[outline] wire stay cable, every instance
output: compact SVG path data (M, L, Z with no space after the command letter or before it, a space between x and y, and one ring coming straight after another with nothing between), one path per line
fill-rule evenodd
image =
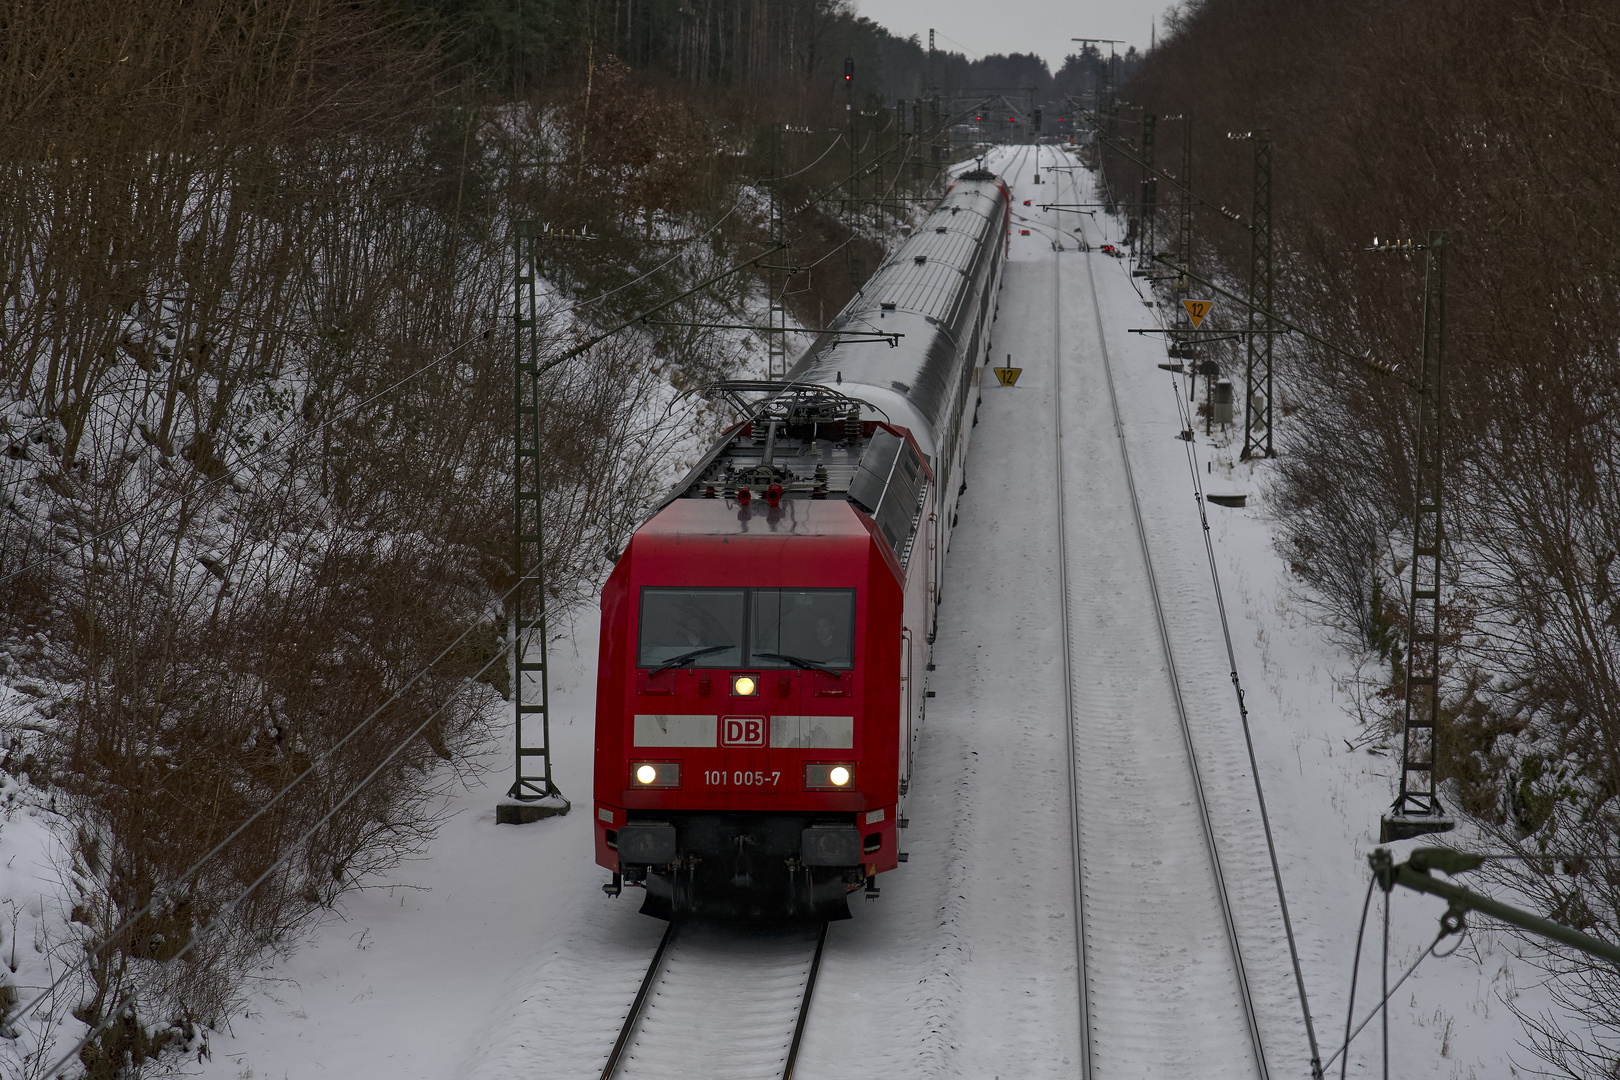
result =
M1389 1080L1389 1011L1386 1006L1390 996L1388 967L1389 961L1390 909L1393 890L1384 890L1382 933L1381 973L1383 994L1379 1009L1382 1020L1382 1072L1383 1080Z
M1452 954L1436 952L1439 942L1452 931L1443 929L1432 942L1406 970L1394 984L1389 986L1384 997L1352 1032L1349 1028L1354 1014L1347 1011L1347 1034L1345 1042L1324 1063L1325 1069L1342 1055L1346 1055L1346 1060L1341 1062L1341 1080L1345 1075L1348 1045L1381 1013L1387 1013L1387 1005L1390 1000L1424 960L1431 956L1443 958Z

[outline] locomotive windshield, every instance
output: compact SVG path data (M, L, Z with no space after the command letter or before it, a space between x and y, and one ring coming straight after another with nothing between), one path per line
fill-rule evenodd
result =
M642 590L639 656L639 667L655 667L691 653L695 661L701 655L703 667L737 666L742 664L742 644L744 640L745 590L647 588Z
M852 590L819 589L801 590L759 590L751 590L750 651L753 663L762 667L801 666L805 663L847 669L853 665L854 595Z
M638 667L655 668L666 665L710 668L742 666L776 668L805 666L844 669L853 667L855 606L854 589L697 589L645 588L641 590Z

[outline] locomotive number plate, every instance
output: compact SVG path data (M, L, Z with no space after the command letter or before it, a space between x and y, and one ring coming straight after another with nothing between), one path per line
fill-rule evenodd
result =
M706 770L703 775L705 783L711 786L770 787L778 786L782 773L778 771L744 770Z

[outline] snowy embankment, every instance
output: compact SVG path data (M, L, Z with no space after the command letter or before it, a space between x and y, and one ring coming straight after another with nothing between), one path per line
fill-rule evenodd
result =
M1304 1035L1263 838L1194 498L1194 469L1209 492L1247 494L1245 508L1207 507L1219 573L1296 934L1319 1042L1326 1057L1342 1043L1352 955L1380 816L1392 799L1396 763L1384 754L1359 748L1366 741L1353 704L1367 691L1358 659L1329 643L1310 604L1275 552L1268 500L1269 474L1265 462L1240 462L1241 436L1234 428L1205 435L1202 421L1191 446L1177 438L1187 386L1162 369L1162 339L1126 332L1156 322L1127 263L1092 255L1102 314L1161 591L1171 614L1171 634L1245 951L1273 1069L1305 1073ZM1464 1078L1508 1075L1530 1056L1519 1049L1520 1028L1501 999L1532 992L1536 971L1515 957L1512 938L1472 930L1460 953L1447 961L1428 959L1391 1002L1390 1055L1402 1074ZM1402 892L1393 896L1389 961L1392 981L1433 942L1444 903ZM1378 997L1380 933L1376 896L1357 997L1358 1024ZM1371 1075L1381 1068L1376 1022L1354 1043L1350 1072ZM1398 859L1422 841L1392 845ZM1070 293L1076 307L1090 300Z
M1125 333L1154 319L1123 264L1094 251L1117 227L1084 219L1092 254L1074 250L1075 223L1036 208L1056 191L1049 171L1035 187L1029 151L1013 149L990 160L1013 183L1017 214L994 349L1026 369L1017 388L984 387L958 526L945 571L931 710L919 744L908 864L882 881L883 897L833 927L800 1062L800 1076L1076 1076L1079 1041L1061 675L1058 660L1050 384L1052 305L1064 312L1062 363L1097 363L1090 283L1094 279L1142 507L1273 1075L1305 1075L1305 1045L1202 543L1175 387L1156 339ZM301 948L267 967L249 1008L215 1042L206 1077L574 1077L596 1076L663 926L636 913L636 896L607 900L591 852L589 802L597 622L593 611L580 609L553 642L556 772L576 812L529 826L496 826L493 807L506 784L505 753L492 753L489 772L449 797L450 819L421 859L398 870L391 884L351 894ZM1209 490L1248 493L1246 509L1210 508L1217 560L1319 1038L1327 1053L1342 1040L1350 962L1378 817L1391 798L1392 761L1356 748L1356 660L1328 643L1271 545L1266 464L1238 463L1230 434L1200 432L1190 450ZM1390 1051L1401 1075L1470 1080L1511 1075L1519 1029L1500 999L1523 991L1530 974L1498 935L1474 932L1456 957L1427 961L1393 1001ZM1433 938L1440 903L1403 894L1394 896L1389 965L1402 971ZM1204 1064L1174 1014L1157 1019L1161 1056ZM1377 1023L1355 1044L1351 1075L1377 1075ZM1363 1016L1378 978L1375 922L1356 1012ZM1169 971L1227 962L1212 952L1161 957ZM1143 905L1141 931L1170 930L1158 908ZM716 1017L711 1052L725 1055L725 1017ZM1066 401L1066 416L1098 416L1080 401ZM1093 441L1101 469L1113 432ZM1093 384L1065 375L1065 397Z
M63 944L74 939L70 896L75 895L64 840L70 834L51 797L10 774L27 774L29 764L15 738L0 760L0 965L0 1004L5 1012L30 1002L55 981L72 954ZM25 1058L64 1039L81 1038L87 1026L69 1015L59 999L49 998L35 1009L40 1016L56 1015L58 1021L43 1032L8 1015L0 1033L0 1077L27 1077ZM32 713L35 699L0 685L0 721L21 722Z

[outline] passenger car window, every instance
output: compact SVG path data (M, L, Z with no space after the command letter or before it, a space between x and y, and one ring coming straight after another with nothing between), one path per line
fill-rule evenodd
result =
M752 589L750 648L752 665L760 667L786 667L795 666L783 656L834 668L846 669L852 667L855 599L853 590L827 589L796 590ZM778 654L766 658L763 653Z
M725 667L741 665L744 634L745 592L739 589L688 589L644 588L641 592L638 667L656 667L693 652L693 667Z

